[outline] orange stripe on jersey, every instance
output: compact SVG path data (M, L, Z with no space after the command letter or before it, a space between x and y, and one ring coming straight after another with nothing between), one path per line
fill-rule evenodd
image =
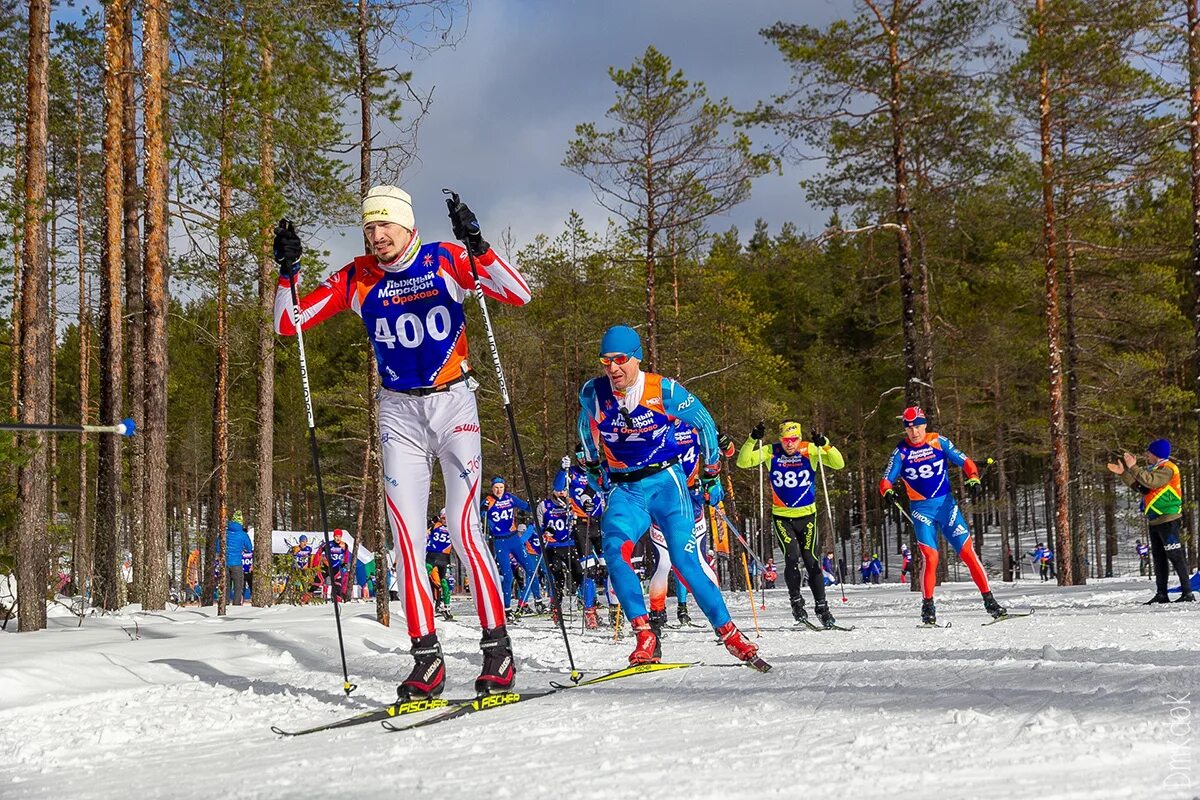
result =
M433 380L433 386L439 386L459 378L463 375L463 365L467 358L468 348L465 329L459 333L453 348L449 354L446 362Z
M932 433L927 435L925 444L927 444L935 449L942 450L943 448L941 443L939 434L935 433Z
M923 500L927 499L925 496L913 490L907 481L903 481L907 492L908 498L912 501Z
M607 464L611 467L619 469L626 468L626 463L617 460L605 442L602 446Z

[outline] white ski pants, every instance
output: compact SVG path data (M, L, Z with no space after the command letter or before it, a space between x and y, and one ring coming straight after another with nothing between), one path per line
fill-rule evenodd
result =
M444 391L418 397L384 389L380 392L379 427L387 516L394 537L398 588L411 638L415 638L435 632L434 601L425 568L425 560L430 487L434 460L440 461L446 492L447 525L454 549L469 573L471 590L482 627L487 631L505 624L497 567L483 537L480 518L481 440L475 396L463 382Z

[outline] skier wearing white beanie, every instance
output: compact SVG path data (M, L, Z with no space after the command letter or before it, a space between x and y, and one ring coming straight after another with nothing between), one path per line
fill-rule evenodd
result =
M478 693L507 692L515 683L515 663L506 629L497 568L480 525L481 433L467 357L466 322L463 303L475 283L466 249L452 241L421 242L409 193L393 185L379 185L368 191L362 202L362 230L371 250L328 277L301 300L301 321L304 331L347 308L360 315L373 346L381 378L379 428L387 514L395 542L397 579L415 661L411 674L397 687L401 699L440 696L445 682L445 664L435 628L433 595L424 568L432 458L440 460L446 491L447 524L454 548L468 571L482 631L483 668L475 684ZM465 204L456 203L449 214L456 237L466 241L475 257L480 287L490 297L515 306L529 301L530 289L517 271L505 263L482 237L476 217ZM290 222L282 221L276 230L274 248L281 275L274 308L277 333L295 335L289 287L298 274L302 245Z

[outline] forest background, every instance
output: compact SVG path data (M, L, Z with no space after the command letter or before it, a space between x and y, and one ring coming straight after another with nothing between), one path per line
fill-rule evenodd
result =
M1196 0L855 0L834 21L807 26L801 13L758 31L791 77L744 104L717 97L653 45L607 74L611 98L544 154L593 191L593 206L562 210L562 231L517 237L504 221L480 214L486 237L530 280L535 300L523 309L491 308L534 492L543 492L574 441L578 386L597 372L596 343L608 324L635 323L646 341L648 367L683 380L739 445L755 422L796 418L846 453L848 469L827 475L831 519L824 546L876 550L899 522L873 489L900 431L896 416L905 405L922 404L937 429L985 465L986 496L971 505L978 548L997 535L1003 551L1030 548L1029 495L1037 493L1058 557L1058 581L1069 586L1113 571L1123 489L1102 466L1118 452L1167 436L1184 471L1189 562L1196 564L1200 424L1200 19ZM162 609L193 547L210 559L229 513L240 508L256 531L256 566L267 572L270 530L321 528L294 343L270 332L277 271L269 252L272 225L286 213L309 243L302 280L307 288L334 269L319 233L358 226L357 200L373 183L404 183L417 158L420 124L432 114L465 112L437 102L420 75L421 56L480 35L466 0L303 2L120 0L79 8L0 0L0 250L1 362L8 418L31 424L136 419L142 431L126 443L113 436L0 436L0 570L18 573L20 630L44 628L47 591L60 575L102 609L131 600ZM347 313L306 336L330 525L348 528L381 557L390 534L380 513L372 353L359 321ZM477 313L470 312L487 473L520 473ZM799 173L808 207L743 231L723 223L764 182ZM759 476L729 466L734 518L757 530ZM419 198L426 241L449 235L435 195ZM133 553L132 597L118 576L123 552ZM254 603L271 603L269 582L258 581ZM817 210L825 226L797 224Z

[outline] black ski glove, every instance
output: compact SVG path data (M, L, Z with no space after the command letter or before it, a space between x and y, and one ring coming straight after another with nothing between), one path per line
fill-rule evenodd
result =
M750 438L757 440L762 440L765 435L766 427L765 422L761 421L755 425L755 426L750 433Z
M273 250L274 259L279 266L279 273L281 277L294 279L299 271L299 262L303 251L303 247L292 222L286 219L281 219L277 225L274 233Z
M821 433L813 433L812 436L811 443L820 448L822 448L829 445L829 439Z
M446 200L453 231L455 238L466 244L471 254L477 257L484 255L490 248L489 243L483 239L478 221L475 215L465 203L455 202L456 196Z
M728 436L723 433L718 433L718 449L722 455L728 458L733 456L735 452L735 446L733 441Z

